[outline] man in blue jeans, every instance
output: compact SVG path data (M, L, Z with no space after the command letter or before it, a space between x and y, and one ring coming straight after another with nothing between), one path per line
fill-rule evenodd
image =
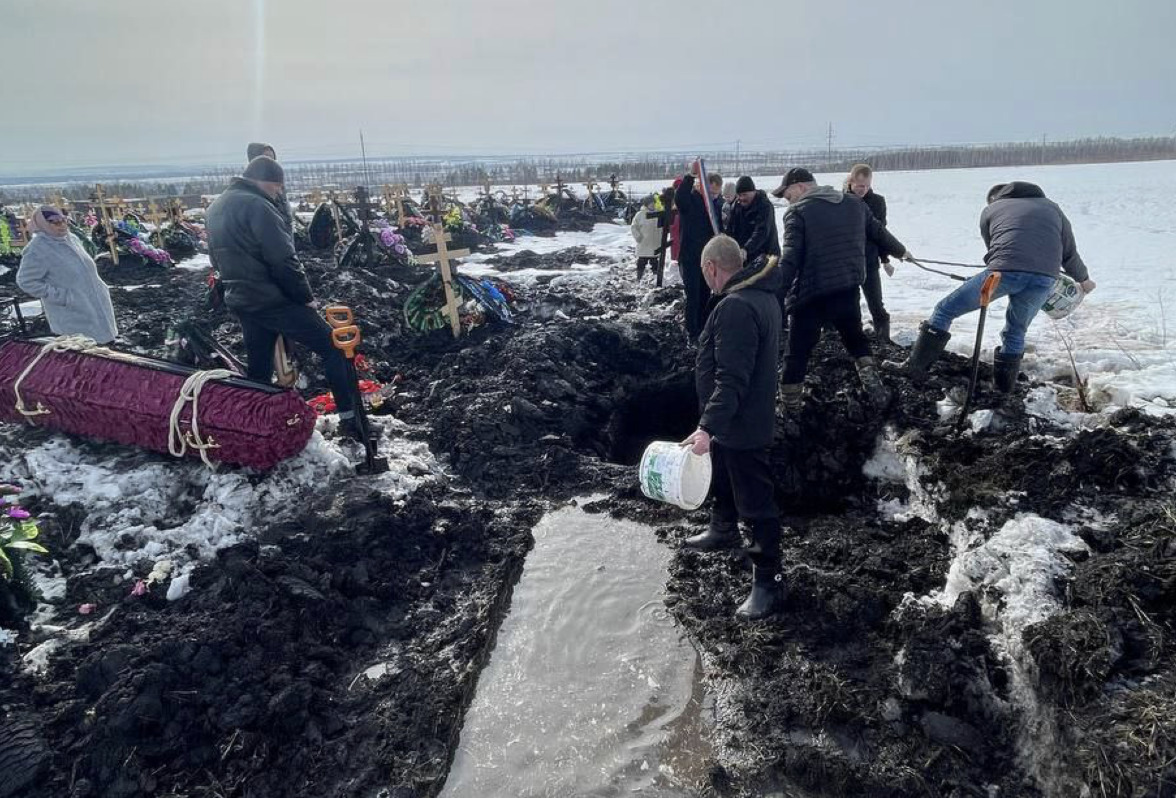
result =
M981 214L980 231L988 250L985 256L986 270L970 279L938 303L929 319L920 326L919 336L902 368L913 376L922 377L944 350L952 321L979 308L981 287L989 272L1001 272L1001 279L993 298L1009 296L1001 347L994 352L994 382L996 389L1007 394L1012 390L1020 369L1027 329L1051 291L1061 269L1076 280L1087 294L1096 286L1077 251L1070 223L1059 207L1045 196L1041 188L1031 183L1016 181L994 186L987 195L988 205Z

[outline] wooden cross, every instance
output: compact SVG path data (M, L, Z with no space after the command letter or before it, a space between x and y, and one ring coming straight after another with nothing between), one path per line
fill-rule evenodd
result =
M609 180L609 184L612 191L616 192L619 188L621 184L620 179L615 173L610 175Z
M119 265L119 258L112 216L108 207L102 184L96 184L94 194L99 212L99 219L105 231L107 243L114 265Z
M408 187L403 183L390 186L385 184L384 188L384 192L389 212L389 214L394 206L396 210L396 217L398 221L398 227L403 230L406 224L406 214L404 201L408 196Z
M557 172L555 185L556 191L557 196L562 196L566 187L566 185L562 180L561 174Z
M493 193L491 181L488 175L483 178L483 185L484 193L487 198L491 197Z
M430 202L434 217L433 228L437 252L433 254L417 256L417 260L424 263L439 263L446 302L443 310L449 319L453 336L457 338L461 333L460 320L453 283L453 277L450 260L470 255L469 249L449 250L445 244L452 237L445 232L441 214L443 205L439 186L438 191L430 196Z

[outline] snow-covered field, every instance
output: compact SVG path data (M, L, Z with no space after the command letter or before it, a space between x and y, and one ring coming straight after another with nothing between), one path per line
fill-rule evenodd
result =
M1062 207L1072 222L1079 249L1098 287L1071 317L1056 323L1041 314L1030 329L1024 370L1045 379L1069 374L1071 369L1063 339L1070 341L1081 376L1090 378L1091 397L1101 406L1139 406L1161 414L1176 405L1176 203L1168 195L1176 179L1176 161L1165 162L878 173L874 188L887 198L890 230L919 258L980 264L985 251L977 224L990 185L1024 179L1038 184ZM908 344L935 303L955 287L954 281L900 263L894 278L882 278L896 340ZM598 225L592 234L563 233L552 239L525 238L509 250L553 251L581 243L600 255L632 260L632 242L618 225ZM957 320L949 349L970 354L975 338L976 314ZM1006 300L995 302L984 335L986 358L998 343ZM663 186L665 181L637 181L624 185L631 195L638 196ZM780 175L756 177L757 187L770 189L779 184ZM839 184L844 175L817 174L820 183ZM783 217L787 204L776 200L778 216Z

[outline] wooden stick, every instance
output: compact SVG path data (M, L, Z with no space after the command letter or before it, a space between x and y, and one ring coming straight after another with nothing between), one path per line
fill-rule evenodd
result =
M113 226L113 222L109 208L107 206L102 184L96 184L95 189L96 200L99 208L99 218L105 230L107 243L112 258L112 262L115 266L119 264L119 259L116 242L116 237Z

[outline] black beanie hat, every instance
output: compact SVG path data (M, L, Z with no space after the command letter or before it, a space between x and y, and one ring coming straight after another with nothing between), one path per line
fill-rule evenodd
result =
M266 149L276 152L273 147L266 143L254 142L247 145L247 160L250 161L264 154Z
M284 170L276 161L266 156L258 156L250 161L243 173L243 178L261 182L268 182L284 184Z
M746 192L755 191L756 187L753 180L750 176L745 175L738 178L735 188L737 194Z

